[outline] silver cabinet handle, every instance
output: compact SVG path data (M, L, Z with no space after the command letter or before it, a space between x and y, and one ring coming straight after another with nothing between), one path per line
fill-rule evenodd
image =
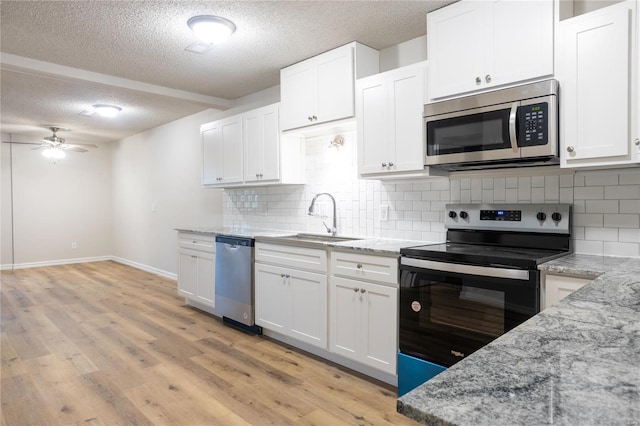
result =
M387 163L382 163L381 166L384 167L382 168L387 167Z
M357 288L355 288L353 289L356 294L359 290L358 288Z
M308 116L308 121L313 121L313 120L312 116Z
M362 269L363 265L359 263L355 266L359 269Z
M394 163L393 162L389 162L389 167L393 167L394 165Z
M193 240L192 243L195 244L198 242L195 240Z
M566 148L567 152L572 153L576 150L574 148L573 146L569 146Z
M317 121L317 116L313 115L312 117L314 121Z
M477 85L481 84L482 81L480 77L476 77L475 81Z
M485 77L485 81L488 83L492 82L491 81L491 76L487 74Z
M285 278L287 278L287 279L291 277L288 273L287 275L286 273Z
M367 291L363 288L361 289L360 290L361 293L365 293Z
M284 275L286 274L282 273L280 274L281 278L284 278L286 276Z
M634 141L634 142L636 146L640 146L640 138L636 138Z

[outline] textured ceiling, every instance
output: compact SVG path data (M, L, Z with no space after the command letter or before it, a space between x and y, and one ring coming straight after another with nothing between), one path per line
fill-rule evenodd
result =
M0 2L0 48L3 53L172 89L231 100L278 84L280 68L354 40L380 50L425 34L425 13L450 1L8 1ZM93 127L96 138L117 139L193 113L211 106L201 102L128 89L52 75L43 76L41 71L19 69L5 66L4 61L1 77L3 130L46 123L58 124L83 131ZM228 42L202 55L186 52L184 48L197 40L185 23L192 16L203 14L220 15L233 21L238 29ZM123 112L136 111L136 115L121 119L118 124L98 123L77 115L82 109L78 105L110 102L123 106Z

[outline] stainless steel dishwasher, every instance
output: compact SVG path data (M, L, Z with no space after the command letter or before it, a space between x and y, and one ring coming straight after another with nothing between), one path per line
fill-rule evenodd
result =
M252 333L261 333L261 328L254 324L254 239L250 238L218 235L216 239L215 276L215 312L222 317L225 323Z

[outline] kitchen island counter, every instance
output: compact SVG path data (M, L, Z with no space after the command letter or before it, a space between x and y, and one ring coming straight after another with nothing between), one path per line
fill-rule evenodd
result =
M598 278L552 307L537 315L417 388L398 399L398 411L418 421L431 425L640 425L640 259L603 258L572 255L553 261L541 270L596 275L603 272Z

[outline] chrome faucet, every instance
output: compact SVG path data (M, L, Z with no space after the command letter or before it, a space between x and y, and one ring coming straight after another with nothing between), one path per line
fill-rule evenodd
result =
M308 211L308 215L314 215L314 209L315 203L318 197L324 195L328 196L331 200L333 205L333 225L330 229L323 220L322 222L327 230L327 232L334 236L337 234L337 222L336 207L336 203L335 199L331 194L327 193L318 193L313 197L310 205Z

